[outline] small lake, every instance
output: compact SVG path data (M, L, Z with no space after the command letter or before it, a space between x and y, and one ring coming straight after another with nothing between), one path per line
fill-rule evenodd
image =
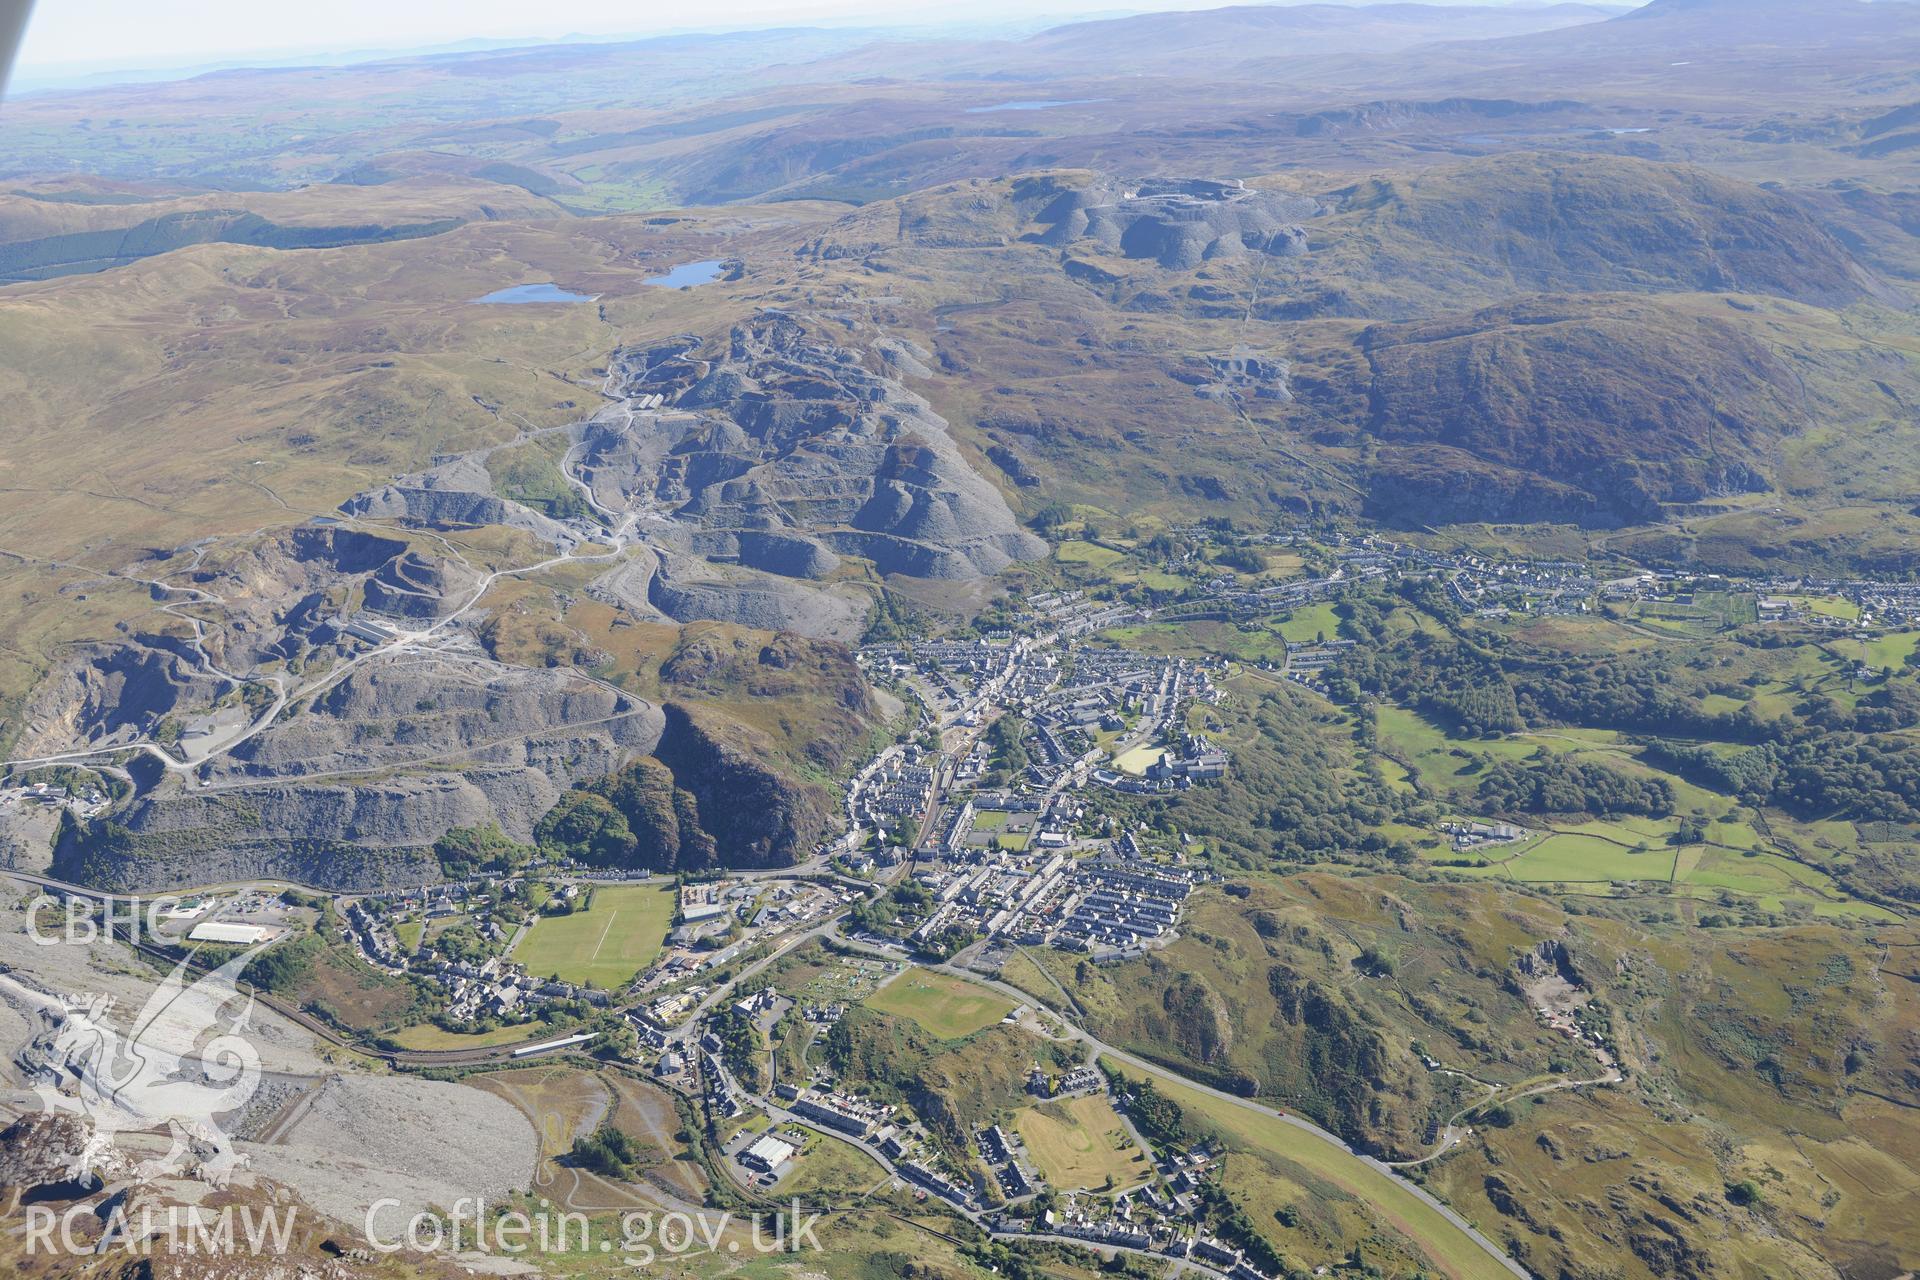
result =
M520 285L502 289L473 300L477 304L505 304L510 305L544 303L582 303L594 301L597 295L583 295L564 290L551 282Z
M1104 99L1077 99L1075 100L1018 100L989 105L965 108L966 114L976 114L1006 111L1036 111L1059 107L1077 105L1086 105L1102 101Z
M703 260L676 265L663 275L644 279L643 283L650 286L674 288L705 284L717 279L722 275L726 265L724 260Z

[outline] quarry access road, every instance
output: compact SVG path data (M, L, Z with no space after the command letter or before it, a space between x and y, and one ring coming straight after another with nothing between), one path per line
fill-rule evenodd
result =
M1554 1092L1590 1087L1613 1085L1623 1082L1626 1077L1616 1066L1603 1075L1589 1079L1552 1081L1534 1086L1503 1097L1496 1093L1457 1112L1448 1122L1438 1145L1427 1155L1413 1160L1384 1162L1391 1169L1415 1168L1436 1161L1472 1133L1471 1127L1461 1127L1459 1123L1464 1117L1483 1108L1514 1102Z

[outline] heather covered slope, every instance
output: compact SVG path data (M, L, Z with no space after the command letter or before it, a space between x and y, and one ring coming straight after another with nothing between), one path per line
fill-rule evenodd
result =
M182 193L151 185L110 183L81 177L26 184L0 195L0 279L9 283L104 270L192 245L227 244L279 249L316 249L387 242L444 234L472 220L556 217L562 210L530 192L490 182L445 177L393 183L373 191L336 187L298 193Z
M1848 372L1866 373L1884 364L1870 353L1822 351L1803 329L1793 346L1742 322L1750 301L1689 299L1665 302L1603 297L1535 299L1456 318L1365 329L1354 343L1365 366L1352 389L1366 408L1326 399L1320 407L1352 414L1377 446L1370 480L1369 511L1392 521L1436 524L1475 520L1633 524L1659 522L1666 507L1776 489L1775 460L1784 440L1831 418L1885 419L1902 413L1902 398ZM1905 362L1887 361L1885 371L1908 383Z
M1458 166L1373 178L1328 197L1335 211L1323 224L1329 262L1316 255L1315 266L1366 288L1358 303L1374 314L1417 305L1424 285L1439 295L1618 291L1679 292L1712 291L1771 295L1836 308L1873 300L1898 305L1904 296L1861 264L1812 208L1790 196L1687 165L1550 152L1511 154Z
M1811 433L1871 433L1903 422L1916 375L1900 344L1876 341L1845 316L1905 306L1902 288L1862 264L1807 207L1785 196L1687 167L1544 154L1508 156L1336 189L1296 174L1237 185L1144 181L1125 188L1082 170L945 186L850 213L807 241L803 252L824 266L854 263L895 278L929 272L962 288L967 272L1017 275L1020 287L998 298L937 306L921 340L937 355L920 386L1016 490L1087 502L1124 515L1166 497L1236 510L1352 509L1408 526L1491 520L1606 526L1660 522L1702 504L1791 490L1815 503L1858 481L1853 466L1823 468L1820 450L1789 447Z
M1164 953L1110 966L1055 954L1017 960L1007 973L1042 994L1065 989L1104 1038L1191 1075L1311 1117L1386 1158L1417 1157L1445 1121L1472 1125L1475 1137L1446 1159L1411 1171L1536 1274L1634 1277L1883 1274L1898 1254L1919 1183L1899 1159L1917 1136L1900 1073L1920 1015L1904 978L1912 934L1895 928L1876 941L1847 928L1813 924L1733 936L1648 918L1602 903L1557 904L1499 886L1423 883L1416 877L1309 874L1257 879L1197 904L1190 934ZM1591 999L1581 1019L1598 1028L1629 1074L1617 1085L1527 1094L1542 1079L1600 1079L1607 1071L1585 1050L1539 1024L1534 959L1546 951ZM1268 1209L1256 1219L1281 1249L1309 1249L1322 1226L1308 1207L1271 1220L1295 1193L1284 1170L1253 1168L1234 1180L1238 1200ZM1750 1181L1763 1191L1749 1206L1731 1202L1728 1189ZM1451 1071L1423 1070L1419 1056L1447 1064Z

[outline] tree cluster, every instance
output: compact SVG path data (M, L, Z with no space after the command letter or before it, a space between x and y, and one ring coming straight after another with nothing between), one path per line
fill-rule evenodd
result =
M434 852L444 874L454 880L483 874L507 876L530 861L536 851L532 847L513 841L494 823L481 826L452 828L435 843Z
M594 1133L577 1138L568 1156L572 1164L611 1179L623 1181L631 1180L636 1170L643 1161L644 1153L637 1143L625 1133L609 1124L602 1124Z
M1658 817L1672 814L1675 796L1671 782L1657 775L1634 776L1593 761L1552 756L1528 762L1501 761L1490 767L1478 786L1478 796L1489 811L1537 814L1629 814Z

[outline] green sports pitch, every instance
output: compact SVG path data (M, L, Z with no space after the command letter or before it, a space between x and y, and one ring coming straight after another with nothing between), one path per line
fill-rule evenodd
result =
M555 977L574 984L613 988L624 985L660 954L675 911L676 899L671 884L607 886L594 890L588 910L540 919L518 945L511 956L536 977Z
M911 1019L942 1039L960 1039L999 1021L1014 1009L1013 1003L991 991L941 973L915 968L908 971L866 999L867 1006L877 1011Z

